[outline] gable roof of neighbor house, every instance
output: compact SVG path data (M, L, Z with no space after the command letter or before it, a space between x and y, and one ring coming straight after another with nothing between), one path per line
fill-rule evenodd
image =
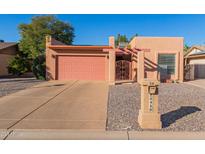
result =
M15 55L18 53L18 43L14 42L0 42L0 54Z
M13 46L17 45L19 43L13 42L0 42L0 50Z
M185 53L184 57L187 58L190 56L204 55L205 53L205 46L199 45L194 45L196 46L193 46ZM196 53L189 55L189 54L193 49L197 49L201 51L200 53Z

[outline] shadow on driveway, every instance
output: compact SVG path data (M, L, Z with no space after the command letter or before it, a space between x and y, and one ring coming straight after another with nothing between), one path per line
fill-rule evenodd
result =
M28 79L24 78L26 79L0 79L0 83L4 83L9 82L9 83L14 82L29 83L38 82L42 82L43 80L32 79Z
M196 112L199 111L201 111L201 109L195 106L183 106L178 109L167 113L166 113L162 115L161 114L162 127L165 128L169 126L177 120L183 118L183 117Z
M52 85L47 85L35 87L32 88L37 88L50 87L56 87L65 86L67 84L56 84Z

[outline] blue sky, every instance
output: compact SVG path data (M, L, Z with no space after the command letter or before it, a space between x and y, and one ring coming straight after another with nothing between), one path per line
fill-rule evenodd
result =
M205 44L205 15L56 15L58 19L71 23L75 30L75 35L74 44L104 45L108 44L108 37L112 35L116 36L118 33L125 34L129 37L137 33L143 36L179 36L185 38L185 43L189 45L198 44ZM33 15L23 15L0 15L0 39L7 41L18 41L20 38L17 27L21 23L29 23Z

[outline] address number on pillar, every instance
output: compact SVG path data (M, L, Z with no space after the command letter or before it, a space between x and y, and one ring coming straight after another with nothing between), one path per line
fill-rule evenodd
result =
M153 110L153 102L154 96L151 94L149 94L149 111L152 112Z

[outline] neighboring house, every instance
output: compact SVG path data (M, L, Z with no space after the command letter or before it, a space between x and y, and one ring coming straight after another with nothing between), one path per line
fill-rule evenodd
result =
M190 80L198 79L203 78L205 78L205 46L192 46L187 52L184 57L185 65L185 79Z
M8 68L7 70L9 60L13 57L18 53L18 44L13 42L0 42L0 76L4 76L8 75Z
M105 46L86 46L64 45L55 42L53 38L47 37L46 46L46 75L48 80L100 80L109 81L110 85L118 81L138 81L138 82L144 78L151 78L157 79L163 81L183 81L183 70L184 66L183 57L183 38L179 37L134 37L129 44L122 43L118 46L115 45L115 41L114 37L109 37L109 45Z

